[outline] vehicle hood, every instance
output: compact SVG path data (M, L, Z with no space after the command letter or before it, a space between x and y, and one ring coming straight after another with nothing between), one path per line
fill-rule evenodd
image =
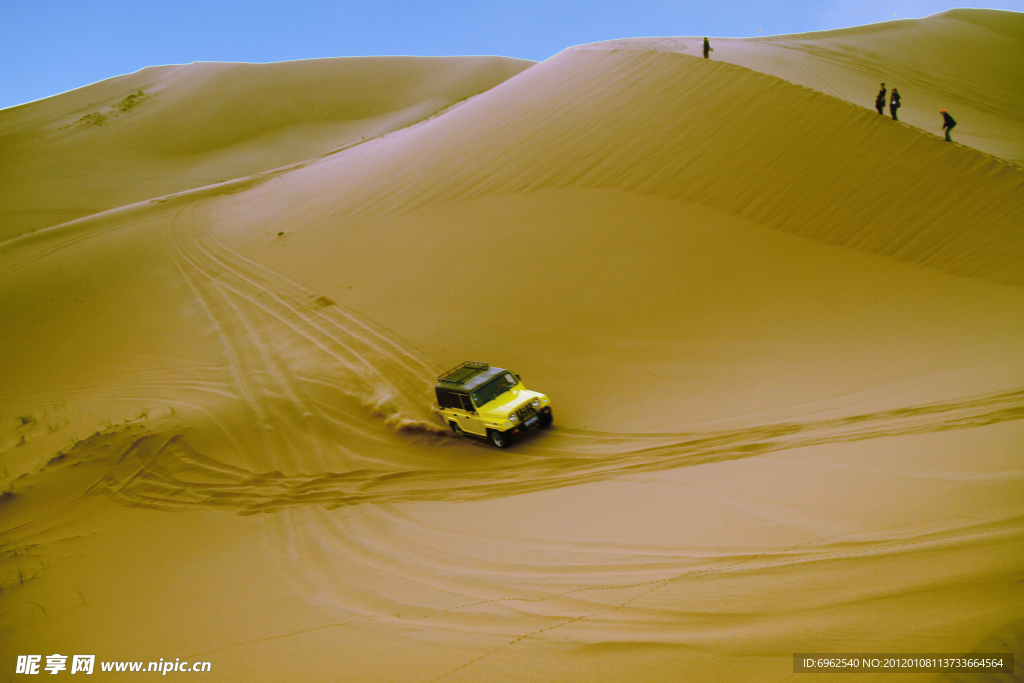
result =
M542 398L543 394L525 389L515 387L502 394L492 401L484 406L483 410L490 414L506 417L511 413L517 410L536 398Z

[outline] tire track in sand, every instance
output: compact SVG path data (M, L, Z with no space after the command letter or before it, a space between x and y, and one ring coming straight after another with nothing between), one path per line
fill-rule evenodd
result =
M430 389L424 378L432 376L432 369L414 353L410 353L381 330L330 301L230 251L211 235L204 206L206 197L198 197L178 211L172 229L177 266L214 323L230 362L244 409L244 432L260 434L259 439L232 437L236 447L248 449L247 459L278 470L300 471L359 460L359 455L346 450L334 436L339 427L363 428L359 421L326 415L321 403L311 396L302 374L312 373L340 399L357 402L395 428L441 431L440 426L428 422L430 412L420 394Z
M193 506L231 509L241 513L272 511L295 505L322 505L329 508L366 503L391 503L424 500L462 501L505 496L610 479L617 476L754 457L782 450L842 442L972 428L1024 418L1024 389L961 399L818 421L774 423L724 431L689 434L666 443L644 446L645 438L616 437L620 452L586 450L590 437L565 438L572 448L526 460L521 458L481 459L460 468L367 468L296 475L224 467L223 463L195 451L181 435L156 448L157 439L135 445L100 485L126 504L165 509Z
M433 366L401 340L363 317L229 249L212 234L206 194L184 204L174 217L172 235L177 266L213 321L230 361L239 407L221 426L241 457L235 467L196 451L181 434L153 440L143 437L122 452L117 466L97 486L125 504L165 509L199 506L251 513L301 505L337 506L421 500L465 500L503 496L603 480L622 475L752 457L786 449L832 443L975 427L1024 418L1024 388L960 399L828 419L760 424L730 430L667 434L598 433L555 428L540 438L525 439L517 450L454 462L439 456L443 436L415 455L403 433L446 434L430 408Z

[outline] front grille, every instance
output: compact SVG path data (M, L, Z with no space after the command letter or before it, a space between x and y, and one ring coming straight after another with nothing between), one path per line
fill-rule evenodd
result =
M524 424L532 418L537 416L537 410L529 403L515 411L515 412L520 421Z

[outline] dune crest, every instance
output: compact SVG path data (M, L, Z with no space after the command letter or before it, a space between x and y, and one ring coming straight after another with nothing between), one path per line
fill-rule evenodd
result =
M829 31L739 39L714 37L714 60L735 64L804 86L873 111L874 99L881 81L903 93L899 119L934 135L942 135L939 109L950 109L960 123L953 138L961 143L1024 167L1024 92L1015 76L1024 69L1024 14L997 10L954 9L921 19L899 20ZM698 57L701 53L700 37L623 39L596 43L591 47L678 52Z

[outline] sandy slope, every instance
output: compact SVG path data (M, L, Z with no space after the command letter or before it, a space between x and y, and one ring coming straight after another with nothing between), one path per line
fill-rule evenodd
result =
M743 66L837 97L873 111L880 82L899 90L901 97L900 121L937 135L942 135L940 109L948 109L957 121L954 140L1024 167L1024 89L1018 76L1024 69L1024 17L1020 13L956 9L919 19L893 21L833 31L746 39L713 38L713 59ZM598 48L656 50L701 56L702 38L637 38L594 44ZM878 155L878 167L882 173L897 150Z
M310 60L276 64L204 63L153 67L0 112L0 240L122 205L248 175L308 159L419 121L461 100L484 91L530 66L533 62L497 57L416 58L412 57L371 57Z
M2 661L23 653L94 653L102 660L210 660L210 680L559 681L789 680L795 651L1021 651L1024 370L1023 172L1010 164L771 75L678 53L603 45L568 50L431 119L292 167L96 214L0 244L0 354L11 359L0 387L0 446L11 494L3 499ZM469 357L511 366L556 402L556 426L503 451L451 438L429 408L435 372ZM928 40L931 23L897 25L908 42ZM877 149L898 151L884 178L877 171ZM979 11L977 19L1014 26L1017 17ZM879 680L931 681L935 675L903 674ZM964 37L947 23L942 40Z

